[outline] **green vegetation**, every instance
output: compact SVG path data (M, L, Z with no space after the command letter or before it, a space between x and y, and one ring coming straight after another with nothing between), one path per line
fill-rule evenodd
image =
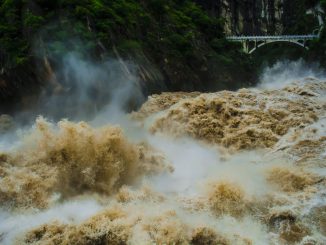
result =
M309 51L293 44L287 43L275 43L267 45L257 50L253 55L259 71L263 67L272 65L280 60L294 60L303 59L309 62L319 63L321 67L326 68L326 32L324 28L320 36L319 40L310 41L307 44ZM306 10L315 6L319 3L326 13L326 0L294 0L288 7L292 8L291 14L293 16L287 16L288 20L284 28L284 34L304 34L317 33L320 29L317 17L311 14L306 14ZM296 9L291 7L296 5Z
M273 63L280 57L297 59L302 56L309 60L317 61L326 67L326 32L322 33L320 40L310 43L310 51L306 52L295 47L275 44L267 49L263 49L252 57L243 53L240 45L236 43L230 43L224 39L224 20L216 16L210 14L192 0L149 0L143 1L125 0L0 0L0 66L8 81L17 80L20 71L24 71L23 78L28 77L32 80L37 80L33 64L41 64L45 55L53 68L60 66L63 57L69 52L75 52L82 56L98 61L115 55L131 60L140 65L151 64L160 71L168 90L201 90L232 89L249 84L254 81L258 67L267 60ZM290 9L284 32L288 34L305 34L311 32L311 27L317 26L316 18L312 15L306 15L306 9L315 5L319 0L295 0L288 1L284 8ZM326 10L326 0L320 0L321 6ZM150 92L156 92L153 85ZM11 79L11 74L15 74L15 78Z
M324 26L320 35L320 39L312 43L311 46L310 50L311 50L310 60L313 61L319 61L322 67L326 67L326 30ZM321 0L320 3L320 4L326 14L326 0ZM326 21L326 19L323 20Z
M146 56L154 65L160 69L170 83L170 89L174 90L183 89L208 89L213 85L219 89L237 87L232 81L238 76L250 81L250 74L253 68L249 57L242 53L241 48L236 44L229 43L224 39L223 28L223 20L209 15L198 5L190 0L149 0L145 1L123 0L7 0L1 1L0 10L0 33L1 59L1 64L6 70L10 70L36 59L46 54L52 63L60 62L61 57L68 52L77 52L82 55L96 59L112 55L113 49L118 51L121 57L132 58ZM208 81L202 85L200 81Z
M284 8L287 13L288 14L284 16L284 33L289 34L304 34L311 33L313 29L318 28L318 23L317 19L314 15L310 14L306 14L307 9L308 9L315 6L317 1L313 0L292 0L290 1L286 1Z

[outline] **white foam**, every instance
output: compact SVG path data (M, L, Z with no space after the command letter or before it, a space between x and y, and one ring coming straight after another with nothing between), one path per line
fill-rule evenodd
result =
M41 225L52 222L57 221L68 224L77 224L85 220L100 211L102 208L96 201L90 200L78 200L74 201L70 201L43 211L35 211L27 213L10 213L0 209L0 236L4 240L0 240L1 244L5 245L9 245L14 243L16 236Z

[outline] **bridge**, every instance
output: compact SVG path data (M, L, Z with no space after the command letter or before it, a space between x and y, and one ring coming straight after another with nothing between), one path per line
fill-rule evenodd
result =
M302 47L308 49L307 44L306 46L307 41L309 41L314 40L319 38L319 34L310 34L308 35L291 35L269 36L230 36L226 37L227 40L235 42L241 42L243 46L244 51L249 54L253 53L254 51L263 46L270 43L279 42L284 42L293 43Z
M318 31L318 34L298 35L290 35L268 36L230 36L226 37L227 40L235 42L241 42L243 46L244 51L249 54L253 53L257 49L267 44L277 42L286 42L295 44L307 49L307 42L312 40L319 39L321 33L324 27L324 20L325 14L319 3L316 6L312 8L307 10L306 14L311 14L318 18L319 28L312 32Z

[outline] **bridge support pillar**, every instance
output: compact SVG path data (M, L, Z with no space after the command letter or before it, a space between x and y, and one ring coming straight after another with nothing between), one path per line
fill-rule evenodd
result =
M249 41L245 40L246 41L243 41L242 45L243 43L243 48L244 52L248 54L249 52Z

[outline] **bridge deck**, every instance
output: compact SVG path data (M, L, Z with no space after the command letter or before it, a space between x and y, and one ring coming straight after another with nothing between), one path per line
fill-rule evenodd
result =
M319 38L319 36L317 35L311 34L309 35L289 35L271 36L230 36L226 37L227 40L234 41L279 41L283 40L286 41L305 40L311 40Z

